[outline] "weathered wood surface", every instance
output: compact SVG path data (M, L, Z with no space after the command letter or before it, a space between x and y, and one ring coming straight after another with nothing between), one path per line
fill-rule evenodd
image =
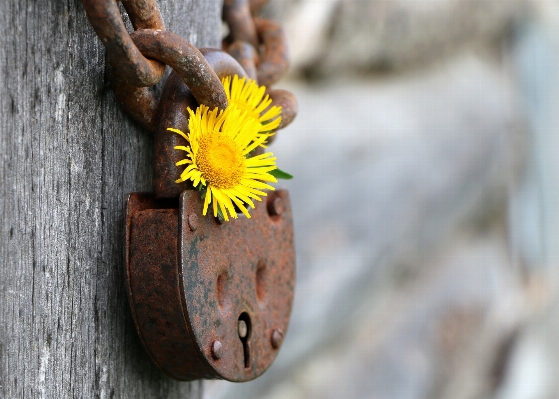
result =
M81 2L77 0L47 0L27 2L5 0L0 3L0 19L3 33L0 37L0 64L2 76L0 87L0 260L0 398L197 398L201 396L201 383L176 382L168 378L151 364L137 337L130 314L124 288L122 259L124 198L127 192L150 190L151 138L125 115L104 85L104 50L88 22ZM159 3L168 29L185 36L198 46L218 46L220 36L220 1L173 0Z

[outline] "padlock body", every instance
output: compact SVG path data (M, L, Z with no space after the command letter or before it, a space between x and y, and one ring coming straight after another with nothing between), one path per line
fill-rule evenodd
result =
M151 194L131 194L128 199L126 226L126 275L130 305L138 333L150 357L161 369L174 378L182 380L191 380L203 378L219 378L237 382L251 380L262 374L275 359L287 328L292 304L295 278L295 255L291 207L286 189L272 192L252 210L250 220L242 215L232 221L220 223L214 216L201 216L202 204L199 191L184 191L178 200L157 200Z

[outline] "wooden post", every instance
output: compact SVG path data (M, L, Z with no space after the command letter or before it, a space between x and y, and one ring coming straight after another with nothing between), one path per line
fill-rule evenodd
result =
M104 83L105 51L89 24L80 0L47 0L35 1L3 0L0 4L0 69L0 283L0 398L200 398L201 382L188 383L171 380L150 362L137 336L130 314L123 279L123 217L125 195L131 191L150 191L152 138L123 112ZM218 47L221 34L221 3L217 0L172 0L159 3L168 29L185 37L199 47Z

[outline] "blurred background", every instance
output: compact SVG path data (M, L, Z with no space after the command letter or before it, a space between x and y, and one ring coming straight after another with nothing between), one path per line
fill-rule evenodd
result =
M352 398L391 399L555 399L559 394L559 2L535 0L271 0L264 13L283 23L289 36L293 61L291 72L277 87L293 91L299 99L299 116L291 126L280 132L272 147L280 167L296 176L287 182L294 210L298 271L295 301L289 330L277 360L261 378L241 385L222 381L205 382L205 398L324 399Z

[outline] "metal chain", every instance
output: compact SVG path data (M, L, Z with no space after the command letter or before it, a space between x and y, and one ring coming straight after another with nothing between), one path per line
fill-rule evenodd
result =
M134 44L126 29L115 0L82 0L91 24L107 50L107 56L112 65L118 66L119 76L129 84L140 87L155 85L163 76L165 67L162 63L146 59ZM123 2L135 29L155 29L164 30L164 24L158 8L154 0L137 1L130 0Z
M297 114L297 102L292 94L284 90L273 90L268 87L281 78L287 70L289 61L285 35L279 24L252 16L265 4L266 0L224 0L223 17L231 32L223 41L223 48L229 55L215 50L202 52L183 38L165 30L164 23L155 0L121 0L135 31L128 33L115 0L82 0L89 19L95 31L107 49L107 59L110 65L110 79L116 96L123 109L145 128L153 132L156 128L159 103L148 88L158 83L164 74L165 65L171 66L187 85L198 102L212 107L227 108L227 99L216 70L221 70L219 74L234 73L254 79L261 85L265 85L274 105L282 105L282 128L288 125Z
M290 124L297 114L297 102L293 94L285 90L270 89L271 85L278 81L286 72L289 66L289 55L285 33L280 25L272 21L259 18L254 16L266 2L266 0L224 0L223 19L228 25L230 33L223 41L222 47L240 63L250 77L268 88L267 92L270 96L274 105L282 106L282 121L279 130ZM272 136L269 143L276 137Z

